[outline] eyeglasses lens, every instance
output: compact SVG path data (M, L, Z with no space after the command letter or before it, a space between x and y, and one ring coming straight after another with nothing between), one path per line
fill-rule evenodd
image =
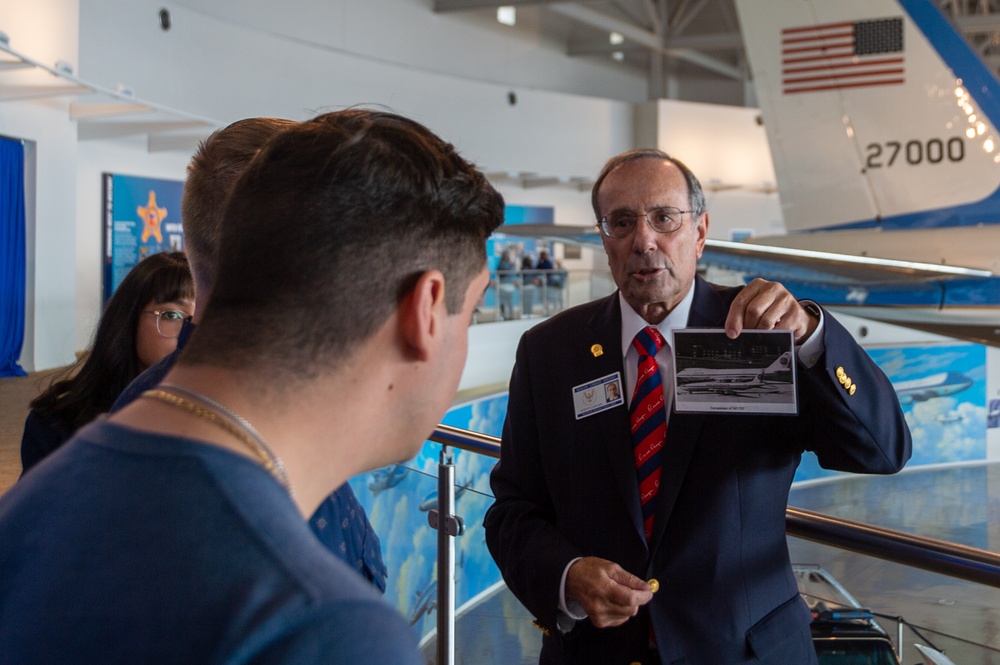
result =
M685 211L670 207L650 209L643 215L654 230L660 233L670 233L677 230L681 223L681 216ZM617 238L623 238L628 236L632 233L639 218L636 214L630 211L619 211L601 220L601 226L606 235Z
M156 320L157 329L160 335L167 338L174 338L178 337L186 317L183 313L173 310L167 310L157 313Z

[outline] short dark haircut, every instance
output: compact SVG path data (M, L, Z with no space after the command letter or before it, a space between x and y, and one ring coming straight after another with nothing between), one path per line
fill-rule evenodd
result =
M214 282L214 271L225 204L228 194L236 180L252 159L273 136L297 123L293 121L274 118L250 118L237 121L213 133L199 145L189 164L182 197L182 220L185 236L185 249L191 260L192 271L197 273L199 283L209 286Z
M257 369L308 376L343 363L351 350L380 328L425 271L436 269L444 274L447 311L453 315L461 310L469 284L485 267L485 240L503 220L504 201L479 170L458 155L456 149L413 120L383 111L352 109L325 114L283 132L268 144L235 185L226 211L215 287L199 328L182 355L181 363Z
M37 413L55 420L69 433L88 423L99 414L109 410L118 396L140 372L136 340L139 318L144 307L151 302L169 302L194 298L194 288L186 255L180 252L165 252L147 256L128 272L107 303L97 326L90 349L64 373L57 374L55 381L31 403L31 408Z
M600 173L592 189L592 205L596 218L600 221L601 215L598 204L598 195L600 187L607 176L616 169L628 163L644 159L664 160L674 165L682 172L688 188L690 208L694 212L692 216L695 221L706 209L705 197L700 182L691 170L681 161L658 149L644 148L627 151L609 159Z

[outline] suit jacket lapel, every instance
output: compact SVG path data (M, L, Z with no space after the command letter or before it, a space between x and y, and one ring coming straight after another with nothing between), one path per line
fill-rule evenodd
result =
M657 505L650 548L653 552L659 545L686 474L694 450L697 444L706 416L702 414L678 414L674 412L669 415L660 484L656 499ZM687 327L718 327L724 324L728 311L727 305L710 284L697 276L694 284L695 294L688 320Z

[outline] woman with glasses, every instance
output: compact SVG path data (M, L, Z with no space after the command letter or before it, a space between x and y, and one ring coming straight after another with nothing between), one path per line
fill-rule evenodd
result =
M31 402L21 443L22 475L72 436L75 431L109 409L123 389L141 372L174 349L183 324L194 314L194 287L186 256L181 251L152 254L135 266L125 277L107 304L98 324L92 345L76 362L55 376L49 388Z

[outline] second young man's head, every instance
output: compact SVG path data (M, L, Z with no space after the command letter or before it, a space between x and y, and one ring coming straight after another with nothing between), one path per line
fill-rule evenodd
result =
M458 155L455 149L418 123L388 112L353 109L323 115L290 128L273 138L235 184L226 209L212 299L199 328L185 352L185 362L264 371L280 380L311 377L351 362L353 352L384 325L427 271L440 271L448 316L458 316L466 307L471 283L485 275L485 240L503 220L503 199L481 172Z

